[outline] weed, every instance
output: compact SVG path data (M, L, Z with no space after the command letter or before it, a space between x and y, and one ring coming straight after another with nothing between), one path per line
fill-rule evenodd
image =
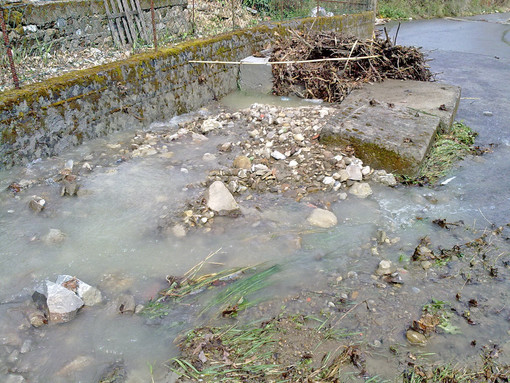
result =
M445 176L457 162L461 160L467 155L474 153L473 147L477 133L472 130L462 122L454 122L451 129L445 132L439 132L427 157L421 167L418 176L412 177L400 176L401 182L408 184L417 184L422 185L427 183L432 184L436 183L438 179Z

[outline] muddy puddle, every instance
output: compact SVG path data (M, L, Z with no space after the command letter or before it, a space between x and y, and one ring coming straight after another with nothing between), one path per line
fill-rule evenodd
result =
M501 209L501 199L489 185L481 196L470 180L484 173L479 164L490 160L499 167L510 149L504 147L488 157L472 157L463 162L463 169L452 171L450 182L437 188L391 187L369 180L373 194L363 199L339 189L287 196L284 192L247 190L234 196L243 209L240 218L216 217L214 223L183 234L161 229L161 218L180 217L188 204L201 199L205 189L201 185L212 171L231 163L240 150L223 153L219 148L226 142L240 142L246 132L226 129L205 136L194 132L179 132L188 122L247 107L254 102L283 106L318 108L323 107L296 100L261 98L236 93L219 105L150 126L149 132L125 132L88 143L58 158L46 159L0 173L0 341L0 373L4 380L20 374L29 382L97 382L118 366L125 382L171 382L167 361L179 354L174 339L188 329L208 323L243 323L284 313L317 316L347 335L344 343L359 345L366 354L366 376L392 380L404 369L409 353L422 359L470 363L484 345L498 345L510 351L508 294L509 230L504 212L488 215L485 211ZM249 299L258 303L239 313L236 319L220 318L218 305L203 313L222 286L213 286L188 300L166 306L156 315L112 313L109 304L122 294L133 296L137 305L144 305L167 285L166 276L181 276L215 252L202 271L207 274L241 266L280 267ZM27 320L25 309L35 288L46 279L54 281L60 273L75 276L102 291L103 303L81 309L73 321L34 328ZM438 331L422 345L411 345L406 339L406 332L432 298L445 303L453 331ZM421 239L428 235L433 253L459 245L467 255L449 260L433 259L428 263L411 259ZM54 180L71 161L80 186L77 197L61 196L61 184ZM316 207L327 208L337 216L338 224L328 229L311 226L306 220ZM390 261L399 278L397 282L375 274L382 259ZM37 214L27 206L35 194L46 201L44 210ZM483 252L464 246L483 236ZM356 371L347 374L345 379L363 380ZM59 240L48 237L51 229L60 230ZM447 228L432 222L444 218ZM462 315L469 311L472 324ZM476 299L476 308L467 302Z

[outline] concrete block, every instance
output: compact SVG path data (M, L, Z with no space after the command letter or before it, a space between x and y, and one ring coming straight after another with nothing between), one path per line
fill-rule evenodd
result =
M269 62L269 58L264 58L249 56L241 61L239 79L240 88L242 91L262 93L263 94L267 94L271 93L273 82L273 78L271 65L267 64ZM259 65L253 65L249 63L261 64Z
M404 107L390 106L386 103L371 104L369 100L354 100L347 98L337 114L333 116L323 129L320 138L321 142L342 145L352 145L356 152L356 156L372 167L410 176L416 175L432 144L436 133L440 125L440 118L436 116Z
M375 100L386 103L390 103L400 107L406 107L434 115L440 117L443 129L451 126L454 120L460 100L461 94L461 87L435 82L410 81L394 80L389 79L379 83L367 84L362 88L354 91L348 96L348 99L354 99Z

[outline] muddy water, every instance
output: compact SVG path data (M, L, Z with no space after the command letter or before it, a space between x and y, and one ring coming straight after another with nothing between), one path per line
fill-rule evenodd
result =
M390 345L397 345L401 355L433 353L429 358L463 361L475 357L481 349L469 345L475 338L478 344L508 344L508 271L501 267L498 278L483 276L471 285L458 276L466 264L448 266L427 271L408 262L420 238L428 234L435 246L448 247L476 238L473 228L505 225L509 220L510 111L507 85L509 57L497 38L507 27L503 24L483 22L475 34L485 34L491 43L443 45L423 31L433 28L448 36L460 36L476 22L435 21L404 24L398 40L440 50L432 52L434 71L442 72L441 79L464 87L459 116L480 133L481 144L495 143L492 154L467 159L447 178L456 177L447 184L434 189L373 186L374 196L362 201L351 196L330 206L340 224L331 230L312 230L305 222L316 201L313 197L300 203L279 196L254 194L254 200L238 200L251 210L235 224L209 234L191 234L181 239L159 235L157 228L158 217L179 208L187 197L199 198L200 191L187 186L202 180L207 170L217 167L217 163L202 160L203 153L216 153L216 145L232 137L216 136L205 142L171 142L167 148L174 156L151 156L123 161L114 145L128 143L135 133L127 132L91 142L58 158L50 159L0 173L0 187L3 191L12 181L38 180L32 187L15 195L9 192L0 192L0 380L9 374L22 374L29 382L95 382L112 363L122 361L126 367L129 382L150 382L151 376L158 382L172 381L163 363L177 353L173 340L180 331L207 320L188 307L177 306L161 321L149 321L142 317L110 315L104 305L82 309L73 322L34 329L24 323L21 308L39 282L63 274L74 275L103 291L107 303L120 293L133 294L138 304L146 301L165 285L165 275L181 275L212 252L221 249L206 272L266 262L283 264L283 270L261 294L270 300L247 315L270 315L280 310L284 298L288 312L328 312L332 317L366 299L370 310L361 305L337 326L355 333L350 341L361 343L370 353L367 363L370 374L392 379L401 369L398 359L387 350ZM459 290L466 299L477 298L482 307L472 313L481 324L473 327L456 315L452 322L461 329L461 335L439 334L423 348L408 345L403 334L413 319L419 319L421 307L433 298L453 302ZM70 158L80 164L85 160L95 165L94 171L80 179L82 193L76 198L60 198L60 186L51 180ZM380 286L371 276L383 257L402 267L403 287ZM254 101L298 106L299 102L237 94L223 101L228 108L246 107ZM36 194L46 199L48 208L39 216L26 207L31 196ZM61 229L67 236L61 244L46 244L43 238L51 228ZM446 232L430 222L439 217L451 222L463 220L465 225ZM153 129L176 131L183 117L154 125ZM381 228L395 243L378 246L373 239ZM502 242L499 261L508 259L508 248ZM482 67L488 73L482 77L471 76ZM342 293L349 297L346 304L338 300ZM492 111L493 117L484 116L483 111ZM496 50L501 59L493 58Z

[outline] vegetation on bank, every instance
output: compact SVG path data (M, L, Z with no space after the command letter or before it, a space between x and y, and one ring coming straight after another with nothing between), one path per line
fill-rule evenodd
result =
M380 18L402 19L415 18L432 18L454 16L460 16L485 13L490 13L498 11L507 11L510 7L510 0L378 0L377 12Z
M417 177L413 178L402 176L402 182L406 184L435 184L439 178L446 176L453 166L467 155L481 153L480 149L475 148L474 144L477 133L467 126L462 122L454 122L450 130L438 132L436 139L426 159L423 164Z

